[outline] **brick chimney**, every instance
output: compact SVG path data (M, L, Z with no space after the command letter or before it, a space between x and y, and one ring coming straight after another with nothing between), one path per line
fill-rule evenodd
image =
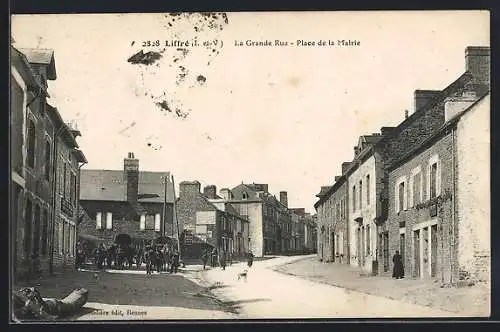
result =
M455 117L460 114L471 106L477 99L475 92L464 92L463 96L455 97L450 97L445 99L444 111L445 113L445 122L447 122Z
M287 207L288 207L288 201L287 192L285 191L280 191L280 199L279 199L281 204L282 204Z
M334 179L335 183L336 182L342 177L340 176L335 176Z
M196 181L184 181L179 184L179 197L196 197L200 192L201 186L200 182Z
M354 146L354 156L357 156L359 153L360 152L358 146Z
M442 92L438 90L415 90L414 93L414 110L415 112L422 108L424 106L429 102L438 96Z
M135 158L134 153L129 151L128 157L124 159L124 173L126 185L126 193L127 201L131 203L136 203L138 195L139 165L139 160Z
M470 72L476 80L480 81L480 82L489 86L490 84L490 47L478 46L470 46L466 48L465 53L466 71Z
M233 198L232 195L231 191L227 188L222 188L220 191L220 195L226 200L231 200Z
M209 185L204 187L204 196L208 198L209 199L215 199L216 197L217 190L215 185Z

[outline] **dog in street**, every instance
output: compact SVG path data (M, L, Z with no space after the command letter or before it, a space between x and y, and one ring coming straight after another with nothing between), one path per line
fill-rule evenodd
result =
M248 270L246 269L245 268L242 272L238 273L237 278L238 276L238 281L242 279L246 282L247 282L247 278Z

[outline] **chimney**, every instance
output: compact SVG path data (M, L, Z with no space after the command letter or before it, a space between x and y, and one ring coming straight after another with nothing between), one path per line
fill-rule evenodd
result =
M135 159L134 152L128 152L128 157L124 159L124 173L126 185L126 191L127 201L131 203L136 203L138 194L139 166L139 160Z
M341 177L342 176L335 176L334 181L337 182Z
M200 182L196 181L184 181L179 184L179 197L196 197L200 192L201 186Z
M470 46L466 48L465 53L466 71L470 72L473 76L476 79L482 83L489 86L490 84L490 47Z
M354 156L357 156L359 154L359 150L358 146L354 146Z
M227 188L224 188L220 190L220 195L226 200L230 200L232 199L232 195L231 191Z
M405 112L405 121L409 116L409 111L407 110L405 110L404 114Z
M415 90L414 93L414 109L415 113L417 111L423 107L428 103L435 98L440 95L441 91L437 90Z
M285 191L280 191L280 203L287 207L288 207L288 203L287 192Z
M342 175L344 175L347 171L349 168L351 164L351 162L343 162L341 166L342 170Z
M445 122L447 122L460 114L473 104L477 99L475 92L464 92L463 96L455 97L450 97L445 99L444 111L445 113Z
M216 197L216 191L217 193L216 186L214 185L209 185L204 187L204 196L208 198L209 199L215 199Z

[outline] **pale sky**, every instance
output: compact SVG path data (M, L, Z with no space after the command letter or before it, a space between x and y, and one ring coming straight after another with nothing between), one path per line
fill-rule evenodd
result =
M139 159L141 170L173 172L177 184L184 180L199 180L203 185L216 184L218 189L235 186L243 182L269 183L269 190L278 197L280 190L288 191L289 207L304 207L311 213L321 185L331 185L335 176L340 174L342 162L351 160L358 136L379 131L382 126L397 126L404 118L404 109L413 112L413 93L415 89L443 89L465 71L464 53L466 46L489 46L489 12L466 11L428 12L227 13L228 23L209 27L209 19L198 25L201 15L181 16L174 22L165 14L28 15L12 16L12 34L16 47L54 48L58 80L49 81L50 103L58 109L65 121L76 120L82 135L78 141L89 162L84 169L123 169L123 158L131 151ZM199 41L218 40L216 47L187 47L189 53L183 54L174 47L167 47L161 59L149 66L128 63L127 59L141 49L159 51L157 47L142 48L142 41L192 40L196 35ZM287 42L349 39L360 41L360 46L317 46L235 47L235 41L260 41L280 39ZM165 99L172 109L178 108L185 118L161 110L155 103ZM207 80L202 85L196 80L200 74Z

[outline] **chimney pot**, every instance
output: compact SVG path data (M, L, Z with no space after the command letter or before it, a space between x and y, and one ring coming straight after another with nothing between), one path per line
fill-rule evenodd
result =
M405 118L406 120L409 116L409 111L407 110L405 110Z
M480 82L489 86L490 84L490 47L486 46L470 46L466 48L465 53L466 71L470 72L476 80L480 81Z
M288 207L288 203L287 192L285 191L280 191L280 203L287 207Z

